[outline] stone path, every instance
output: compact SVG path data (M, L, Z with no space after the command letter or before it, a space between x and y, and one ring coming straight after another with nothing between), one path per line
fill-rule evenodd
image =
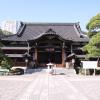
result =
M59 73L56 75L51 75L44 72L37 72L35 73L26 75L18 76L0 76L0 100L100 100L100 76L84 76L72 75L74 76L64 73L66 74L59 74ZM62 70L61 73L63 73Z

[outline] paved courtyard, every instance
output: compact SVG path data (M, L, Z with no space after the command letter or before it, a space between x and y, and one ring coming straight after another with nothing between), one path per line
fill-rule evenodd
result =
M66 70L61 69L61 70L56 73L56 75L52 75L48 74L44 71L38 71L31 74L29 74L18 76L0 76L0 100L100 100L100 76L85 76L72 74L68 74Z

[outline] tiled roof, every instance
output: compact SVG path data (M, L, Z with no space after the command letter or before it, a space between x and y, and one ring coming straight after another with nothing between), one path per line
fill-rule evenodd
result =
M25 41L38 39L40 37L47 34L55 34L59 36L65 40L70 40L74 41L78 42L76 41L83 42L88 42L89 40L89 38L85 35L83 34L78 23L22 23L22 24L17 34L8 36L4 38L2 38L2 40L15 41Z

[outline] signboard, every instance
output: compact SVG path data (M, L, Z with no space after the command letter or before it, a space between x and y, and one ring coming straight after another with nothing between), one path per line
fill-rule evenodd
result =
M96 69L97 67L97 61L81 61L83 64L83 68L86 69Z

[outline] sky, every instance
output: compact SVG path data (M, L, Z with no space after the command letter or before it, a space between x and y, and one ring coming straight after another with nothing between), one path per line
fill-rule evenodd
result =
M80 25L82 30L85 31L86 31L86 25L90 19L98 13L100 13L100 0L0 0L0 22L7 20L14 20L28 22L48 22L66 23L74 23L79 22Z

